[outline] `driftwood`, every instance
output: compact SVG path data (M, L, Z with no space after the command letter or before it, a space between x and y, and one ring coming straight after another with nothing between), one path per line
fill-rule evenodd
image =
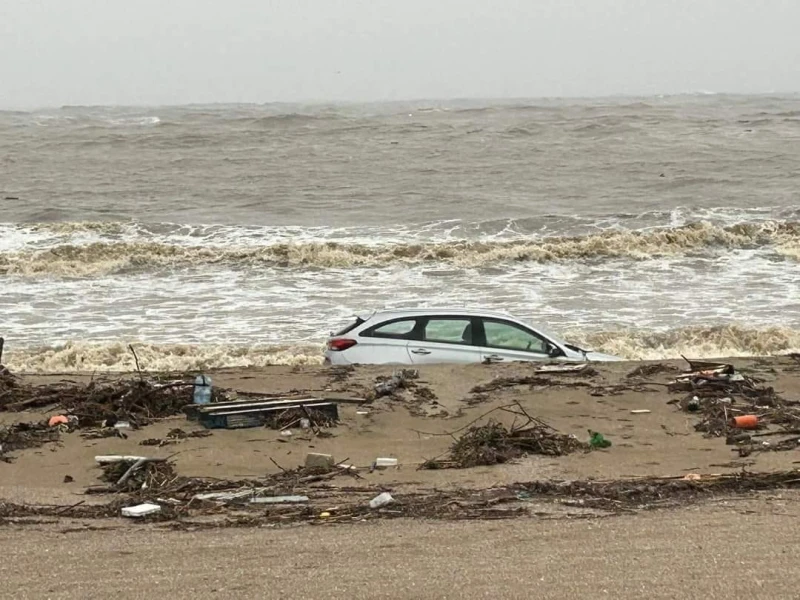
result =
M481 465L491 465L508 462L528 454L559 456L579 451L589 451L591 447L573 436L561 434L541 420L528 414L518 402L487 412L481 419L496 411L504 412L514 416L514 422L509 428L494 419L490 419L482 425L470 424L461 436L456 437L454 432L447 433L455 440L444 460L432 459L424 462L420 467L426 469L457 468L466 468Z

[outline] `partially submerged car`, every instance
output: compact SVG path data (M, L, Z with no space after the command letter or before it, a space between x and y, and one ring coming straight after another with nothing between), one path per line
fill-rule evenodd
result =
M416 309L375 312L356 317L354 321L328 338L325 353L325 362L332 365L373 364L490 363L508 361L540 361L597 362L623 360L617 357L583 349L560 340L510 315L502 313L463 309Z

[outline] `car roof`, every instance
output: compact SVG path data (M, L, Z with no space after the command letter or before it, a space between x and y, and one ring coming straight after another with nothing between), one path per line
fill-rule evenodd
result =
M567 344L563 339L549 331L546 327L535 325L527 320L504 312L488 310L478 308L458 307L428 307L424 308L390 309L362 313L354 315L363 321L358 327L368 327L367 323L371 323L375 320L388 320L398 318L422 316L428 315L443 316L451 315L456 316L486 317L510 320L530 327L552 340L562 345Z
M451 315L476 316L504 318L506 319L519 320L518 318L503 312L464 307L458 308L430 307L426 308L396 309L382 310L359 315L363 320L371 320L377 318L383 319L409 316L440 315L444 316Z

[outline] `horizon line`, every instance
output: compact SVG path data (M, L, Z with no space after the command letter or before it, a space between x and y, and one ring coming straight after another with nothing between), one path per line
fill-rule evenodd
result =
M800 91L730 92L698 91L667 93L635 94L621 93L617 94L587 95L498 96L411 97L399 99L366 99L338 100L311 99L259 101L226 101L155 103L121 103L117 104L99 103L69 103L58 105L0 106L0 112L27 112L39 110L56 110L74 108L173 108L199 106L275 106L285 105L328 106L335 105L349 106L381 104L385 105L414 103L469 102L483 102L506 103L538 101L566 101L632 100L689 97L787 97L800 95Z

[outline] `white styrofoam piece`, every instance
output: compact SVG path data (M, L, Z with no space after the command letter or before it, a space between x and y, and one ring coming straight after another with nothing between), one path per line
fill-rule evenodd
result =
M149 503L146 503L134 506L122 508L121 511L123 517L138 518L153 514L159 513L162 510L160 505Z

